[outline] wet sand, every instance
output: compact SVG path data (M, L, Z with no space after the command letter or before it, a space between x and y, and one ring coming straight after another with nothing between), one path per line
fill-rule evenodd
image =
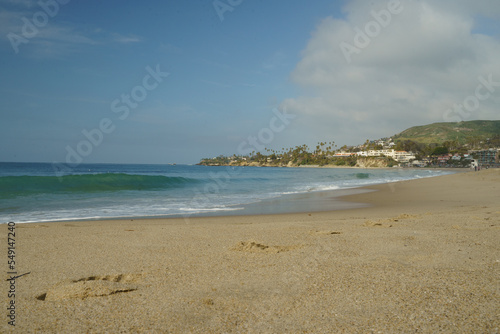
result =
M182 219L122 220L16 224L16 269L19 274L31 272L16 279L16 331L22 333L276 333L499 333L500 323L500 169L443 176L367 187L373 191L347 196L342 199L371 206L347 210L271 215L210 217ZM9 281L2 284L4 307L8 306ZM7 225L4 225L1 247L7 257ZM0 332L10 332L12 328L4 317Z

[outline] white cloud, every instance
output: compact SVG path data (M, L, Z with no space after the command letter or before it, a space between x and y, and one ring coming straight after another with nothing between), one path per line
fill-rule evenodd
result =
M127 35L127 36L115 33L112 34L114 42L120 43L123 44L133 43L137 43L142 41L141 38L135 35Z
M0 11L0 41L3 41L5 46L17 53L16 50L32 58L59 58L77 52L81 52L88 49L89 45L99 45L103 46L115 43L122 44L137 43L143 41L140 37L136 35L111 32L98 28L86 27L85 26L79 27L66 23L61 23L58 19L58 15L52 16L46 15L40 6L33 1L27 0L16 2L9 0L0 0L0 4L4 4L10 7ZM34 24L33 22L35 15L40 21L40 17L45 17L46 21L42 24ZM65 10L63 6L60 6L59 11Z
M4 5L8 5L16 7L19 7L30 8L35 6L37 1L35 0L0 0L0 4Z
M453 11L460 14L464 16L469 15L475 16L480 15L492 18L500 18L500 2L497 0L477 0L473 1L467 0L436 0L431 2L443 10Z
M57 25L48 25L42 29L40 29L40 32L35 38L48 41L64 43L81 44L97 44L99 43L84 33L76 31L76 30L68 26Z
M479 76L487 77L492 73L494 82L500 82L500 41L494 37L472 33L477 15L500 16L500 2L487 0L471 2L446 0L434 1L401 1L402 12L391 15L390 23L373 36L366 47L358 47L358 53L352 53L349 63L340 47L342 42L355 46L356 27L364 31L369 22L376 22L370 11L379 12L388 8L388 0L366 1L356 0L348 3L345 8L345 19L326 18L318 25L291 76L293 81L304 89L304 95L286 100L281 103L295 114L301 116L302 126L310 129L314 136L323 140L332 139L352 144L371 138L394 134L410 126L452 120L444 115L447 110L475 93ZM492 95L462 120L483 119L499 119L500 85Z

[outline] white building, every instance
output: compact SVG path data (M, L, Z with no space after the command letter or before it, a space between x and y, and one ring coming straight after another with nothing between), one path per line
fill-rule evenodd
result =
M347 157L351 156L356 155L356 153L344 152L338 152L334 154L333 157Z
M413 153L404 151L396 151L395 150L393 159L399 162L406 163L411 161L412 160L416 159L415 155Z
M415 155L413 153L404 151L396 151L393 149L384 149L382 150L376 150L362 151L357 153L358 156L367 156L365 157L374 156L372 157L383 156L389 157L399 162L405 163L410 161L411 160L416 159Z

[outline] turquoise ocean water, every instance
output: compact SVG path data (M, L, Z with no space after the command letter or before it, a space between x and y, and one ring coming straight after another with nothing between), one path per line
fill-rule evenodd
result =
M294 206L272 206L276 201L328 191L332 193L368 185L435 176L451 173L446 171L421 169L360 169L217 167L186 165L87 164L83 164L62 173L46 163L0 163L0 224L10 221L28 222L127 217L159 217L224 214L245 212L250 207L254 207L253 213L259 213L259 204L268 213L288 212ZM342 207L323 207L322 209L337 209Z

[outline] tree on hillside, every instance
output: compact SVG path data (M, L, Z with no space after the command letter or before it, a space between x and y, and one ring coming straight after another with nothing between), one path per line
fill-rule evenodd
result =
M457 140L454 140L450 141L445 141L442 146L447 148L449 152L455 151L459 149L460 145L458 141Z
M500 147L500 134L497 134L490 138L489 137L488 144L490 147L491 148Z
M447 148L443 146L438 146L440 147L436 147L432 153L432 155L441 155L448 154L448 150Z
M418 153L416 154L426 155L426 151L428 151L427 145L426 145L422 143L415 142L411 140L401 140L403 141L398 141L395 147L395 150L401 151L401 150L409 152Z

